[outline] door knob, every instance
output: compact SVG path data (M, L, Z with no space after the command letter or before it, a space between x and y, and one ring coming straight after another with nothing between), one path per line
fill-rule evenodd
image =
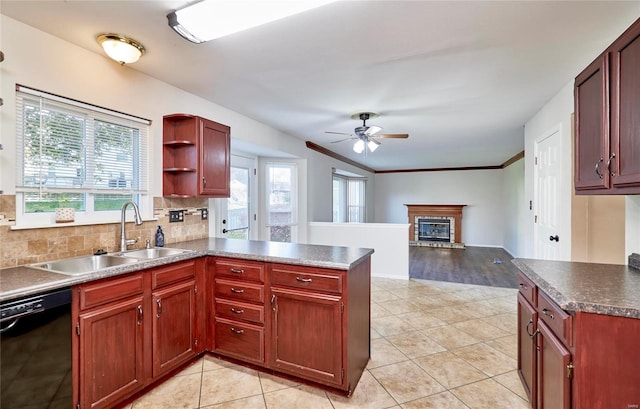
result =
M554 241L559 242L559 236L557 235L553 236L550 236L549 239L550 241Z

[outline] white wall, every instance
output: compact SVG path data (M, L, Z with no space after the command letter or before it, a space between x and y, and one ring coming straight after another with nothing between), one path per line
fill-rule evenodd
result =
M504 179L504 215L506 220L503 243L503 247L514 257L522 257L525 253L524 242L523 237L529 211L528 208L528 203L525 199L524 186L524 173L525 159L523 158L512 164L503 170Z
M636 253L640 254L640 195L633 196L627 196L625 203L626 216L625 223L625 235L626 251L625 250L626 257L632 253Z
M560 192L559 202L561 207L558 214L559 226L558 234L561 238L559 245L560 249L559 256L561 260L571 260L571 209L572 187L572 137L571 132L572 126L571 115L574 111L573 98L573 80L571 80L533 117L525 125L525 152L524 167L525 183L524 197L527 204L534 199L534 151L535 141L539 138L548 135L550 130L560 124L562 135L561 148L559 152L561 165ZM534 257L534 212L529 210L523 230L524 245L521 257Z
M310 222L308 228L309 243L314 244L342 246L351 246L374 249L374 253L371 258L371 276L409 280L409 248L408 244L409 224L369 223L336 223Z
M463 208L462 231L462 240L465 244L473 246L503 246L505 226L513 221L505 220L503 169L494 170L445 171L433 172L385 173L375 175L375 221L379 223L407 223L407 208L404 204L457 204L468 205Z

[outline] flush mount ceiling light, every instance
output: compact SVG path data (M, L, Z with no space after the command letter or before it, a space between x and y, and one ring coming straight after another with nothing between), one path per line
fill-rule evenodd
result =
M101 45L108 56L122 65L136 62L146 51L142 44L128 37L118 34L109 33L107 34L101 34L97 36L97 42Z
M251 1L225 0L204 0L170 13L167 16L169 26L184 38L194 43L201 43L264 24L333 2L334 0L286 0L282 1L258 0Z

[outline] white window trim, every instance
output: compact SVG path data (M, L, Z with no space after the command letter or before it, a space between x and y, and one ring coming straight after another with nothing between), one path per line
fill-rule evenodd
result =
M15 226L11 226L11 230L16 230L38 228L65 227L72 226L115 223L121 221L121 210L105 211L92 211L93 205L84 211L76 211L74 223L55 223L55 214L50 212L36 213L25 213L24 204L24 193L35 189L31 188L20 188L16 182L16 221ZM152 135L151 120L127 114L49 93L20 85L16 85L16 91L36 97L44 98L83 109L91 110L148 126L146 146L146 161L139 165L145 170L147 177L146 184L149 184L150 168L150 162L148 158L151 153L149 139ZM138 204L143 220L156 220L153 216L153 199L148 190L148 186L144 186L140 189L133 191L129 190L122 193L131 193L138 196ZM108 193L113 191L94 189L86 192L90 194L99 193ZM127 221L133 220L132 212L130 207L126 215ZM61 191L65 188L50 188L50 192ZM22 178L21 172L17 172L16 178Z

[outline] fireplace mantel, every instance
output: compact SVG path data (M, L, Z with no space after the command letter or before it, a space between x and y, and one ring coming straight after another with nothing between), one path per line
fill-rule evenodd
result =
M408 220L411 225L409 231L409 240L410 242L415 240L414 234L415 228L415 217L424 215L435 216L444 216L453 217L455 220L455 226L456 226L454 234L455 239L455 243L461 243L462 220L462 209L467 205L458 205L436 204L431 205L427 204L405 204L408 209Z

